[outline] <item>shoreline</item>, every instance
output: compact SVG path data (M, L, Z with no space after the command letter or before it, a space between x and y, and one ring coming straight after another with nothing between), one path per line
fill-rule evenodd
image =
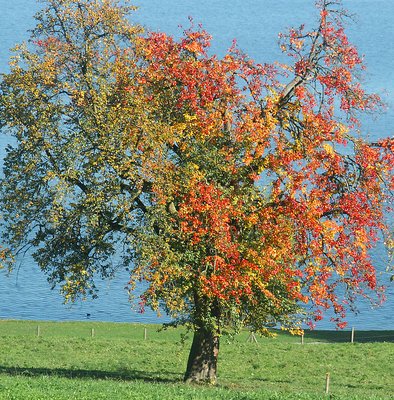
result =
M40 325L47 328L65 326L79 326L85 329L100 326L109 330L119 328L131 328L131 330L141 330L144 328L150 328L158 333L164 332L187 331L183 326L174 328L170 327L166 329L163 328L163 324L155 323L104 321L91 319L79 320L66 320L58 321L42 319L37 320L31 319L8 319L0 318L0 336L3 334L2 329L7 325L14 326L19 325L34 326L36 327ZM341 330L333 329L304 329L304 335L305 339L316 340L323 342L342 342L349 341L353 337L355 342L372 342L376 340L378 342L385 341L394 342L394 329L383 329L379 330L363 329L358 330L357 328L348 327ZM278 337L287 338L292 341L299 341L302 335L291 334L290 332L276 328L273 328L269 331ZM243 328L235 337L246 336L251 334L250 330ZM263 340L270 339L263 336L256 333L257 337ZM192 332L187 334L191 336Z

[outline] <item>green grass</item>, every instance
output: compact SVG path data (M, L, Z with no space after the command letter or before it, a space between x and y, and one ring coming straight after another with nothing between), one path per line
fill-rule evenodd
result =
M183 385L182 380L190 343L190 337L183 346L180 342L181 329L158 332L158 326L147 325L147 340L144 340L144 325L85 322L62 323L22 321L0 321L0 399L214 399L238 400L277 399L289 400L302 399L392 399L394 391L394 331L356 332L354 344L349 343L350 333L323 331L306 332L304 345L300 345L300 338L279 332L277 339L258 338L258 344L247 342L248 333L244 332L231 342L222 339L219 361L218 385L214 387ZM330 396L325 396L325 376L328 371L331 377ZM40 337L36 337L38 324L40 328ZM90 336L94 328L94 337Z

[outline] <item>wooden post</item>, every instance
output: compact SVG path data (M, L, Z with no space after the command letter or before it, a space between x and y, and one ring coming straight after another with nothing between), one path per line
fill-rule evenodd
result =
M40 327L38 324L37 329L36 333L37 331L37 337L40 337Z
M94 337L95 333L95 331L93 327L91 330L91 337Z
M356 328L352 327L351 336L351 343L354 343L354 339L355 329Z
M251 331L247 340L247 342L251 342L258 343L257 340L257 339L253 331Z
M144 331L144 340L147 340L147 329L145 326Z
M330 374L328 373L326 373L326 378L325 393L328 394L329 394L330 377Z
M304 332L301 336L301 343L303 346L304 342Z

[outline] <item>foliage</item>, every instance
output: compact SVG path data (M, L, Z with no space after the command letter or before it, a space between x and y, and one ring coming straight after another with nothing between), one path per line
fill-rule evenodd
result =
M210 37L204 30L188 30L179 43L163 34L151 34L148 39L147 54L149 65L145 73L149 97L161 111L150 118L170 125L161 161L154 159L151 166L157 176L165 170L165 178L152 188L155 197L152 203L162 242L160 246L153 228L143 240L137 277L147 279L151 285L144 300L156 307L161 299L170 313L183 312L195 323L224 325L235 321L260 329L271 320L294 323L286 319L295 311L295 302L311 303L318 310L315 319L320 319L320 310L333 307L341 327L345 311L344 303L363 291L362 286L377 290L375 271L368 254L384 227L383 214L386 199L383 181L392 187L393 141L389 139L370 145L358 133L357 112L378 108L380 101L377 96L365 93L356 77L363 63L356 50L347 40L339 16L329 8L334 2L323 2L319 28L309 32L301 28L283 36L282 49L294 58L294 66L285 68L296 77L286 86L280 83L279 72L274 66L254 64L234 46L222 60L206 54ZM339 285L349 296L344 302L338 301ZM201 315L197 305L203 303ZM173 206L174 213L169 212L169 205ZM214 321L206 322L207 315Z
M3 204L4 216L9 228L6 237L14 251L24 251L26 247L36 247L35 257L41 268L47 272L53 282L62 282L64 294L73 298L95 290L91 278L95 271L109 277L113 271L110 256L115 253L116 231L131 232L138 216L134 217L133 200L138 194L128 167L132 160L129 154L132 148L129 127L134 125L132 106L125 107L119 96L119 70L137 61L133 55L137 36L141 31L140 27L129 24L125 18L132 8L119 6L117 1L71 1L47 1L47 8L36 16L37 24L29 44L17 46L11 62L11 73L3 76L1 91L1 122L16 136L17 146L9 147L4 169L3 192Z
M146 33L125 18L133 8L119 5L118 1L48 0L46 9L39 14L28 46L16 46L10 73L3 76L1 87L0 117L3 127L14 135L17 144L7 150L2 187L2 207L6 224L5 239L15 254L34 247L33 256L53 284L61 283L66 300L95 293L94 279L97 274L107 278L117 271L111 259L119 253L124 266L131 269L130 289L142 280L149 284L141 299L141 309L147 305L158 311L161 305L174 321L216 336L247 326L263 333L276 323L298 332L307 303L317 321L324 310L333 307L338 327L343 327L346 308L351 307L356 295L381 294L369 253L385 228L384 213L394 184L392 171L394 160L392 138L369 144L360 133L358 114L380 108L380 97L365 93L358 78L363 69L362 59L344 32L340 1L318 1L319 24L309 31L303 26L281 36L281 48L292 59L288 66L256 64L234 45L222 59L207 53L211 36L200 27L187 29L178 41L163 33Z

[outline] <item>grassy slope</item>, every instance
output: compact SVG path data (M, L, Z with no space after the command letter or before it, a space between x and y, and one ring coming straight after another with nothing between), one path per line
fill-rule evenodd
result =
M157 326L148 325L148 339L143 341L144 327L140 325L89 322L77 323L58 323L15 321L0 321L0 399L203 399L318 399L328 398L324 394L325 375L328 371L331 376L331 397L335 399L393 399L394 387L394 332L356 332L356 340L368 341L379 335L378 339L392 342L346 344L350 332L325 332L319 331L306 334L305 345L301 347L299 338L281 334L275 339L258 338L258 344L246 342L247 333L240 335L231 343L222 342L219 364L219 385L215 387L203 387L187 386L181 383L188 352L189 339L183 347L179 342L181 330L157 332ZM36 325L40 325L40 337L36 336ZM90 336L92 327L96 336Z

